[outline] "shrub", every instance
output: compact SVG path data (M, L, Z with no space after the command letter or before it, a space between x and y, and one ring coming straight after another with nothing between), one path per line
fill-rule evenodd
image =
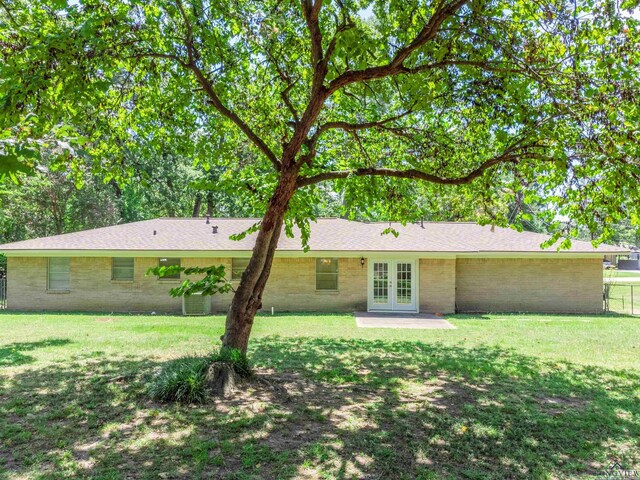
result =
M211 363L211 357L184 357L167 363L151 382L149 388L149 394L155 400L168 402L172 401L184 403L202 403L206 398L206 373L208 368Z
M247 356L237 349L222 348L218 353L214 354L213 358L213 362L221 362L231 364L238 375L245 378L251 376L251 367Z
M215 363L224 363L230 365L237 374L243 378L249 377L251 373L250 365L246 355L236 349L221 349L220 351L204 357L185 357L174 360L166 364L150 383L148 391L150 396L157 401L187 403L202 403L207 399L209 387L207 379L207 373L211 365Z

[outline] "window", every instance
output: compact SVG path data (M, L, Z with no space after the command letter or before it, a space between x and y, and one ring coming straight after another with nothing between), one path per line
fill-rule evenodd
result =
M159 267L165 267L176 266L180 267L181 263L180 258L159 258ZM166 275L158 278L161 280L173 280L180 279L180 272L170 275Z
M134 277L134 258L118 258L114 257L112 260L112 280L117 281L133 281Z
M231 280L240 280L244 271L245 271L247 267L249 262L249 258L232 258L232 275Z
M316 290L327 290L338 291L338 259L332 258L316 258Z
M48 268L47 289L53 291L68 291L70 287L70 258L48 258Z

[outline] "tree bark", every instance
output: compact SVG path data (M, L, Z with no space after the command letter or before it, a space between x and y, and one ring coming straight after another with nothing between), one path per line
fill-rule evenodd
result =
M282 174L262 221L251 258L233 298L231 306L226 319L225 333L222 339L223 347L237 349L246 354L250 334L255 315L262 306L262 296L270 271L284 221L284 217L291 199L296 190L297 168L293 168Z
M212 192L208 192L206 197L207 205L207 211L206 215L211 217L212 215L213 217L214 206L213 199L211 193Z
M202 195L201 193L197 193L195 197L193 210L192 213L192 217L196 218L200 216L200 212L202 201Z

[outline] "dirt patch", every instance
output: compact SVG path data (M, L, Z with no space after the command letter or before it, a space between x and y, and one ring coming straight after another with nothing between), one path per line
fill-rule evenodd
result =
M585 400L571 397L547 396L537 396L536 401L544 410L553 415L561 414L570 409L580 409L584 408L587 402Z

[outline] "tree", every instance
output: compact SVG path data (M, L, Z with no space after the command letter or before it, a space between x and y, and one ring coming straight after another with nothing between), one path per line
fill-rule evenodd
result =
M22 240L35 237L59 234L79 230L101 227L114 224L117 220L115 200L109 188L83 168L72 171L50 167L50 163L45 160L33 175L23 178L18 184L8 183L0 194L0 243ZM77 188L82 184L83 189Z
M488 213L494 204L518 197L518 202L543 204L607 238L610 224L628 215L637 223L639 164L639 77L638 21L624 10L634 2L544 0L537 2L494 0L282 0L215 2L192 0L129 2L88 0L67 5L63 0L2 0L0 7L4 12L0 34L1 121L6 158L21 166L41 138L82 139L100 169L118 178L128 173L121 163L122 154L141 141L157 149L168 144L197 163L219 168L239 198L263 212L249 264L235 293L227 318L223 346L245 351L281 233L297 224L305 242L323 182L331 182L349 201L384 216L404 215L403 222L424 212L407 207L417 181L428 198L447 188L459 188L467 202L479 202ZM555 222L553 241L571 233ZM496 215L494 222L505 223L507 215Z

